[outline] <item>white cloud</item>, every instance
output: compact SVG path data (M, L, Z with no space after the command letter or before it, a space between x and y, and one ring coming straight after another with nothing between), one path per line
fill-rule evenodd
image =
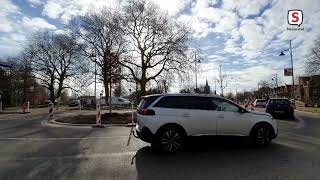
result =
M241 17L247 17L251 15L257 15L263 7L264 7L271 1L269 0L258 0L254 1L250 0L223 0L223 5L222 7L230 11L233 10L233 11L237 11Z
M29 3L31 7L35 7L43 4L44 3L43 0L28 0Z
M152 0L157 4L158 4L160 8L168 11L169 15L176 15L184 9L191 1L192 0L160 0L162 1L156 0Z
M30 29L34 30L47 29L52 29L52 30L56 29L56 26L53 25L47 22L45 19L37 17L33 18L23 17L22 22L23 26Z
M83 15L89 12L93 12L99 9L104 8L114 8L112 9L119 7L121 1L115 0L67 0L69 1L63 0L46 0L48 1L44 2L43 15L47 16L54 19L61 19L63 23L65 23L69 21L73 16Z
M243 20L240 26L239 31L241 35L244 39L244 43L242 44L242 48L244 51L243 55L250 58L254 58L261 53L266 46L269 42L270 41L270 37L263 32L263 27L260 25L256 24L256 21L252 20Z
M0 23L1 25L0 32L9 32L13 31L13 25L10 18L10 15L15 13L19 13L19 8L15 5L9 0L1 0L0 3L1 10L0 13Z
M233 12L218 8L213 7L211 6L217 4L217 1L199 0L191 5L191 14L183 14L178 17L178 21L186 22L190 25L193 31L193 35L198 38L205 37L211 33L227 33L238 27L239 20L238 16Z
M62 14L64 10L63 7L64 3L62 3L63 1L56 1L57 2L53 1L49 1L45 3L43 11L43 14L48 16L49 17L54 19L59 18L61 14ZM66 2L68 1L64 1L65 2Z

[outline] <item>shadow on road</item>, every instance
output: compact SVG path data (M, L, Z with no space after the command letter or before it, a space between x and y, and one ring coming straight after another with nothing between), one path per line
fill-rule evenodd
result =
M265 148L255 148L250 146L246 140L231 139L207 138L208 139L192 140L183 151L173 154L159 153L152 151L150 147L144 147L139 150L138 151L135 158L135 163L138 175L138 179L162 179L230 179L255 179L258 177L265 179L277 172L284 166L291 162L292 157L290 155L293 149L276 143L273 143L269 146Z
M75 155L84 154L89 147L81 146L81 139L72 139L74 140L60 141L46 141L48 142L40 141L42 142L34 141L20 141L14 144L11 143L10 147L3 147L5 152L9 152L12 151L14 155L10 157L10 160L3 165L0 165L0 179L62 179L69 178L73 177L76 172L79 168L80 164L88 160L84 158L75 158ZM85 137L90 135L92 131L81 134ZM47 132L47 135L43 130L42 132L46 136L50 134L51 136L51 132ZM20 149L19 151L15 151L14 149ZM39 133L37 130L35 133Z

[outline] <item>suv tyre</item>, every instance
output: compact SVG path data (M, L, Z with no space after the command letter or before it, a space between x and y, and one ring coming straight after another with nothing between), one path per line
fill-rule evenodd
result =
M254 128L252 131L251 135L250 135L252 140L254 144L255 145L259 147L265 147L269 145L271 143L272 139L272 131L269 126L263 125L259 125L255 127Z
M160 150L164 152L173 153L179 151L182 147L185 139L185 135L182 131L177 128L163 128L165 129L160 129L160 131L158 132L154 141L151 145L153 149L155 149Z

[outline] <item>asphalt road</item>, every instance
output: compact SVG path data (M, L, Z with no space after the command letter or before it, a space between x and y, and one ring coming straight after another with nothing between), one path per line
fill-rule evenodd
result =
M313 114L296 112L301 121L279 120L280 130L278 138L267 148L259 149L253 148L238 138L224 139L208 138L202 141L194 141L182 152L172 155L151 152L150 145L132 137L129 147L127 144L130 128L124 127L109 127L103 129L53 126L41 123L47 115L17 115L8 117L0 114L0 179L118 179L162 179L247 179L318 179L320 167L320 118Z

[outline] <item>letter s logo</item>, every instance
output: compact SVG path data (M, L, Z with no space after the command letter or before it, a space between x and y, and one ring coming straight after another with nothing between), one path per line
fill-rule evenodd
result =
M300 13L296 12L293 12L292 15L292 19L293 17L292 22L296 22L295 23L299 21L299 17L298 14Z
M288 19L288 24L291 25L295 25L300 26L303 22L303 14L302 10L299 10L295 9L293 10L289 10L288 12L287 21Z

